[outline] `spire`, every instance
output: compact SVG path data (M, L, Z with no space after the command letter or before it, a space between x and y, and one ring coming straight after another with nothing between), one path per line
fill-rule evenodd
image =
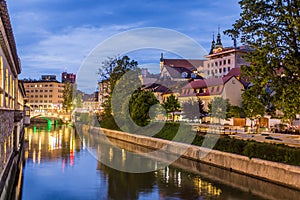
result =
M161 53L160 64L160 69L161 73L164 67L164 62L163 53Z
M215 48L218 49L219 48L223 48L223 46L221 40L220 27L221 26L218 26L218 30L217 41Z
M215 43L214 36L214 32L213 34L213 38L211 47L210 54L212 54L214 49L215 49Z
M163 54L162 52L161 55L160 62L163 62L164 61Z

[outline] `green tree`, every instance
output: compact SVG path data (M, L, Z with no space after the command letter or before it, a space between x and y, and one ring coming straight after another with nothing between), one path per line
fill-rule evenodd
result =
M233 106L231 105L229 109L229 116L239 118L244 118L245 116L245 114L243 108L242 108L238 106Z
M168 113L172 113L172 120L174 123L175 119L175 112L176 112L180 111L181 107L179 102L177 98L172 94L169 96L168 96L166 100L162 105L166 111Z
M107 118L108 120L112 120L111 97L112 92L113 92L117 82L124 74L130 70L137 70L138 64L136 61L132 60L127 56L123 56L121 59L120 57L114 58L109 58L105 61L102 63L102 67L100 68L98 73L100 76L100 80L105 81L109 80L109 85L110 89L109 92L109 96L102 106L104 108L104 112L101 114L101 118Z
M72 104L73 100L73 85L70 83L68 82L64 84L63 101L63 109L67 112L71 111L73 103Z
M219 121L220 124L220 119L227 119L233 116L230 115L230 108L231 106L228 99L226 99L226 100L221 97L215 97L208 105L208 112L210 113L211 117L217 118Z
M182 104L183 116L187 119L191 120L198 119L202 119L207 113L204 108L204 104L202 100L199 98L198 97L197 101L193 100L194 99L189 99L187 102L183 102Z
M258 95L255 87L252 87L242 94L242 106L246 117L250 118L251 122L251 127L253 127L253 121L259 118L265 114L266 108L262 100L258 97L261 97L261 95Z
M239 2L242 11L238 20L233 24L233 28L224 32L234 39L239 39L244 44L250 46L252 51L247 55L246 60L250 63L250 67L242 67L242 76L248 79L255 87L256 98L260 98L259 104L264 103L267 108L271 105L272 111L275 108L282 111L286 118L291 118L300 112L300 92L299 92L300 78L300 12L299 14L300 1L296 0L255 0L242 0ZM272 101L270 102L263 102L263 98ZM266 95L272 96L274 98L265 98ZM245 93L250 93L251 91L246 90ZM267 87L269 91L266 92Z
M81 108L82 106L82 94L78 93L80 94L77 94L76 99L76 104L75 104L77 108Z
M140 88L133 93L129 102L130 115L133 120L137 125L142 126L148 125L151 119L149 115L150 107L158 103L160 103L159 102L152 92L141 90Z

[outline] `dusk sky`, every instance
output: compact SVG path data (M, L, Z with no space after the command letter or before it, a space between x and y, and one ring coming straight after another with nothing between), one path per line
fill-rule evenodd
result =
M209 51L213 33L217 34L219 25L222 31L231 27L235 20L239 18L240 10L237 0L193 0L189 1L177 0L167 0L163 1L153 0L124 0L122 1L110 0L24 0L20 1L8 0L7 2L16 42L23 69L20 78L33 78L38 79L43 74L55 74L60 81L60 74L66 70L71 73L77 73L84 60L97 45L114 35L122 32L137 28L152 27L164 28L177 31L196 41L200 45L207 51ZM145 53L141 52L133 54L131 58L136 60L142 64L150 61L157 63L157 68L150 66L150 72L158 72L159 66L160 51L145 51ZM232 46L232 40L222 34L222 38L223 46ZM189 54L190 58L199 59L204 57L201 55L197 55ZM163 41L169 39L169 35L162 35L160 39ZM187 52L192 50L187 46L181 48ZM171 58L172 54L166 54L167 58ZM126 41L129 46L131 41ZM92 75L97 72L91 72Z

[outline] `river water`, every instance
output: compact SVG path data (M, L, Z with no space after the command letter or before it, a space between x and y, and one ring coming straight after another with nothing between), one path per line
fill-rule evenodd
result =
M68 126L56 126L46 125L44 126L33 126L25 129L25 159L22 170L22 176L16 185L15 196L19 199L29 200L42 199L47 199L51 200L58 199L76 199L80 200L99 199L147 199L169 199L173 200L188 199L224 199L228 200L237 199L259 199L298 199L300 192L273 184L248 177L200 163L181 158L172 165L156 171L141 174L121 172L106 166L97 160L90 152L72 127Z

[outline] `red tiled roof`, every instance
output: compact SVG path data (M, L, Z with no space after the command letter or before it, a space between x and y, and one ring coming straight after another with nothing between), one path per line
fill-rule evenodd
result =
M236 77L241 75L241 71L240 68L232 68L226 76L236 76Z
M164 65L172 67L183 67L188 69L192 71L197 69L199 66L203 66L204 60L194 60L188 59L190 60L184 59L164 59Z

